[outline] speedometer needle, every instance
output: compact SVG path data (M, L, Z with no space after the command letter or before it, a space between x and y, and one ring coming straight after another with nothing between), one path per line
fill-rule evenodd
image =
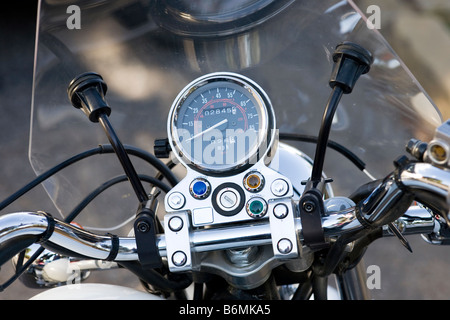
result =
M228 121L228 119L225 119L212 126L199 133L198 133L192 137L186 140L187 141L189 141L195 139L212 130L218 127L223 124L227 123Z

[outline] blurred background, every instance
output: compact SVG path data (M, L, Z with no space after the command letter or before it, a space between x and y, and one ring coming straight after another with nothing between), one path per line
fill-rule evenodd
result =
M1 7L0 15L0 150L0 199L4 199L30 181L35 177L28 160L28 147L30 112L32 87L34 43L37 1L25 0ZM450 0L354 0L364 13L369 5L378 5L381 10L381 27L380 31L423 86L440 110L444 119L450 118L450 14ZM450 266L450 248L430 246L418 236L408 237L413 250L412 255L397 241L391 238L377 240L368 250L365 257L365 265L378 265L381 270L381 289L370 290L374 299L447 299L450 295L450 281L447 270ZM37 188L6 209L1 213L36 209L52 211L54 207L42 188ZM0 294L0 299L26 299L40 292L40 289L29 289L17 281L4 292ZM94 281L115 283L116 279L110 279L108 272L94 274L88 281ZM4 282L12 275L12 267L8 264L2 267L0 274L0 283ZM138 281L126 271L121 270L122 281L126 281L131 286L139 287Z

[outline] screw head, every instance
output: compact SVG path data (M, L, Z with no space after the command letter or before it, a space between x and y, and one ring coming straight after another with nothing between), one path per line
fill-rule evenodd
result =
M139 232L144 233L148 232L150 229L150 225L145 221L140 221L137 226L137 228Z
M308 200L303 203L303 208L306 212L310 213L314 211L315 209L315 203L311 201Z
M278 197L280 197L286 195L289 189L289 185L288 184L285 180L281 179L276 179L271 185L271 190L274 195Z
M287 254L292 251L293 247L292 242L288 239L284 238L278 241L277 247L280 253L285 254Z
M169 221L169 227L172 231L176 232L180 231L183 227L184 224L182 218L181 218L177 216L173 216Z
M175 192L171 194L170 194L168 198L168 203L171 208L175 210L181 209L184 205L185 203L185 199L183 195L179 192Z
M175 266L180 267L186 264L187 260L187 257L185 253L181 251L176 251L172 256L172 261Z
M275 206L273 210L273 214L279 219L283 219L287 216L289 212L288 208L285 204L281 203Z

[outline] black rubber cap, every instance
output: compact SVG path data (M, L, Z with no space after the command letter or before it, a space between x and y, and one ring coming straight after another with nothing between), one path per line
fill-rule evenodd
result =
M373 63L373 57L371 53L360 45L350 42L343 42L337 46L333 56L333 60L335 63L330 80L329 85L333 88L337 85L341 87L346 94L351 93L357 81L362 74L369 72L371 64Z
M106 114L110 116L111 110L105 100L106 90L107 92L107 86L100 74L93 72L87 72L75 77L70 83L67 90L69 100L75 108L82 109L92 122L98 122L98 118L100 114Z

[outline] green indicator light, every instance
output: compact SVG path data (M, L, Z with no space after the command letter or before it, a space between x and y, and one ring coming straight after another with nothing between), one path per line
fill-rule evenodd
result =
M264 216L266 214L267 210L267 205L263 198L256 198L258 199L252 198L254 199L250 199L247 203L246 208L248 215L252 217L253 218L260 218Z
M264 209L264 205L261 201L257 200L253 200L249 207L249 208L252 214L258 215L262 213Z

